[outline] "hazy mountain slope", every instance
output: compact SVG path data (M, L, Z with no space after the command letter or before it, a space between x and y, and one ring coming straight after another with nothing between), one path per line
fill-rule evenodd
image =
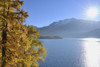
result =
M56 22L54 22L48 26L42 27L43 28L38 28L39 31L40 29L40 35L51 35L49 36L54 35L52 36L56 35L64 37L71 37L82 34L86 32L94 30L100 28L100 22L85 20L78 19L72 18L71 19L67 19Z
M98 29L91 31L80 35L78 36L74 36L77 37L89 37L93 38L91 37L100 38L100 29Z

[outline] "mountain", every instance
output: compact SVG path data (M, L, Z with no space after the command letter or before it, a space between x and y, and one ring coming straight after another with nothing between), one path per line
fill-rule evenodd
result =
M72 18L71 19L67 19L58 21L59 22L54 22L48 26L43 27L39 28L36 29L40 30L40 35L45 36L55 36L58 35L56 36L67 37L72 37L77 36L82 34L83 36L83 34L93 30L98 29L100 28L100 21L96 22L98 21L86 20Z
M77 35L79 36L75 36L75 37L79 37L83 38L84 36L84 38L88 37L93 38L100 38L100 29L95 29L97 30L93 30L83 34Z

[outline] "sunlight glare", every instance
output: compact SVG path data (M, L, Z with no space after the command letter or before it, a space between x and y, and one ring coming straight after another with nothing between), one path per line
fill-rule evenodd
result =
M92 38L84 38L86 39L82 39L84 40L83 44L85 53L84 55L86 59L85 62L86 67L100 67L99 60L100 62L100 41L99 43L100 39Z
M98 14L98 9L96 8L90 8L89 10L88 8L87 15L87 16L91 18L95 18Z

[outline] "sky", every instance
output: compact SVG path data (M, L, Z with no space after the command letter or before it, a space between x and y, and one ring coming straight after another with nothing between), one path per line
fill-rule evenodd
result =
M25 24L26 23L29 25L33 25L39 27L47 26L52 23L60 20L68 19L72 18L83 19L90 20L94 20L98 21L100 18L99 14L96 18L93 18L91 19L86 16L86 13L88 9L92 7L97 8L98 8L99 11L100 9L100 0L24 0L24 5L22 6L22 10L23 8L27 13L28 11L29 17L25 20Z

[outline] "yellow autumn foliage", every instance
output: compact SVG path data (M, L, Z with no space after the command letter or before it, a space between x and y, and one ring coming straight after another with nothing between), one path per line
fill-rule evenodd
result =
M40 35L39 36L39 31L38 31L32 26L26 26L28 25L24 24L24 20L28 17L28 12L26 12L22 9L21 11L20 7L25 3L23 1L19 0L0 0L0 60L1 58L0 63L0 67L38 67L39 65L38 60L44 61L44 57L46 57L46 49L43 44L43 43L38 40L38 39Z

